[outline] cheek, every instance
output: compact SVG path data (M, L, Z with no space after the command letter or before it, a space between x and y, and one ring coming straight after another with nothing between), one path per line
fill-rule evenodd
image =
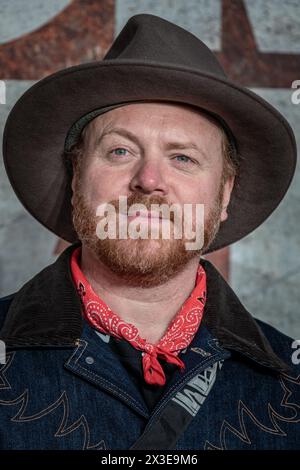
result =
M182 203L189 203L194 205L199 204L203 204L204 216L205 220L207 220L212 212L215 208L216 202L218 200L220 185L220 175L212 176L210 178L203 178L198 182L185 186L181 186L180 196L179 196ZM193 214L195 214L194 209L193 210Z
M96 207L99 203L106 202L113 200L118 198L120 194L126 194L123 187L122 178L116 178L115 171L113 175L109 170L102 171L104 169L96 168L88 168L85 173L83 179L83 184L82 189L89 204Z
M180 186L181 200L186 203L194 203L192 204L199 203L204 204L210 206L214 201L218 193L218 189L216 184L207 180L203 179L203 180L195 183L184 186L182 185Z

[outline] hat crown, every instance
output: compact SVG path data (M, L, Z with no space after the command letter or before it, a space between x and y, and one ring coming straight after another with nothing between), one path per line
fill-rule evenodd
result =
M202 73L209 73L224 78L226 76L221 66L215 56L211 51L202 41L192 34L179 26L157 16L149 14L139 14L131 17L121 31L102 60L121 59L129 59L139 61L170 63L180 67L184 66L199 70Z

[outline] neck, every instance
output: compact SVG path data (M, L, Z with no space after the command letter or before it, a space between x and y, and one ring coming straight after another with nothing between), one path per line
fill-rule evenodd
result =
M132 323L139 331L140 336L149 342L155 344L162 338L170 323L177 313L184 302L194 289L197 271L200 259L196 257L189 261L182 271L162 284L157 286L148 288L128 285L123 279L100 262L86 246L82 245L81 266L82 271L97 295L123 320L128 323Z

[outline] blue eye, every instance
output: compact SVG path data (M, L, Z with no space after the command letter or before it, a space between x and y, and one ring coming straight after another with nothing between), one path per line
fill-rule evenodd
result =
M111 153L117 152L118 151L122 151L127 152L127 150L123 148L115 148L117 149L113 149ZM118 153L117 156L126 155L123 153Z
M190 162L193 163L193 162L190 157L183 155L178 155L174 158L179 159L177 158L181 159L178 161L184 162L188 162L186 163Z

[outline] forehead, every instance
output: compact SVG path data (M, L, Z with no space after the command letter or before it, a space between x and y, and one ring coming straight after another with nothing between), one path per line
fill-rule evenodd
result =
M137 131L147 128L148 131L168 132L181 132L190 135L196 133L220 135L222 132L220 124L214 118L204 111L192 106L184 104L149 102L151 103L134 103L116 108L97 117L87 125L84 131L84 135L91 135L96 131L112 128L116 125L121 125L129 129L131 128Z

